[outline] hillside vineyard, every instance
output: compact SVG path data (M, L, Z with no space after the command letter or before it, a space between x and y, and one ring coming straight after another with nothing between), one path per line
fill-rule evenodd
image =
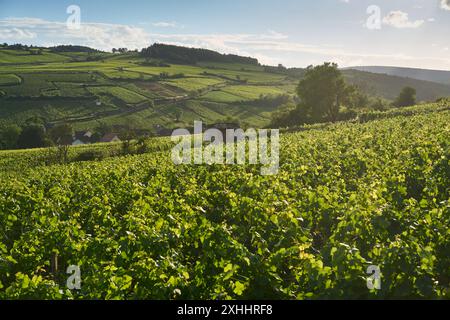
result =
M164 138L149 139L145 154L107 157L102 160L82 162L71 160L89 146L71 149L67 165L47 164L45 149L1 152L0 219L0 299L19 299L39 298L48 299L74 298L81 299L240 299L379 298L445 298L449 293L450 206L449 202L450 172L450 112L447 107L432 104L398 111L374 114L365 122L311 126L299 132L281 134L280 164L279 175L261 176L259 165L232 166L222 165L176 165L170 162L172 142ZM368 290L366 282L367 270L370 265L380 266L382 278L381 289ZM77 265L81 271L81 290L69 290L66 286L68 266ZM97 152L113 154L120 144L96 145Z

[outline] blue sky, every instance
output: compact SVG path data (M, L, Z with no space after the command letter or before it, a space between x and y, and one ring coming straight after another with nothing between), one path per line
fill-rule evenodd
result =
M86 45L106 50L116 47L141 48L156 42L160 42L208 48L222 52L254 56L263 63L302 67L327 61L336 61L342 66L367 65L391 65L450 70L450 0L226 0L131 0L123 1L89 0L43 0L39 1L11 0L0 0L0 42L41 45L72 44ZM70 17L66 9L71 5L77 5L80 9L81 24L79 29L68 28L66 21ZM371 5L376 5L375 9L366 12Z

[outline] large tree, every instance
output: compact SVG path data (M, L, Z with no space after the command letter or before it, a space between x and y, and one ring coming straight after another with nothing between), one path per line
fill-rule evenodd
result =
M4 128L0 131L0 144L2 148L7 149L15 149L17 146L17 142L19 137L21 133L21 128L14 124L13 125L9 125Z
M73 129L71 125L69 124L63 124L54 127L49 131L49 135L53 142L57 145L68 145L72 143L73 137Z
M313 66L308 67L304 78L300 81L297 92L301 102L300 108L303 108L313 121L319 121L326 120L335 122L338 118L339 112L341 105L346 104L354 91L354 88L347 85L336 63L326 63L325 64L313 67Z
M415 89L411 87L404 87L397 98L394 103L395 106L400 107L412 106L416 104L416 89Z
M38 148L48 146L48 141L46 137L45 130L42 126L36 125L29 125L23 129L20 135L17 143L19 148L23 149L34 148Z

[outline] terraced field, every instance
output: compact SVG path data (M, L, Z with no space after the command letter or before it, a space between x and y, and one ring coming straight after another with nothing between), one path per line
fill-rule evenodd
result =
M191 65L170 64L162 67L146 65L144 59L134 53L115 55L110 54L64 53L53 53L44 49L39 55L25 51L0 49L0 110L2 117L0 124L20 123L33 116L40 116L50 123L56 123L70 119L75 128L82 128L102 122L118 126L125 125L132 119L138 128L151 129L157 124L172 127L182 125L192 125L191 121L199 116L206 121L213 123L238 115L242 121L254 126L266 126L270 119L266 109L253 109L251 115L242 106L242 112L236 111L236 104L256 99L262 95L271 94L278 95L288 93L295 84L295 80L286 80L283 76L264 73L262 67L236 64L214 63ZM74 105L78 99L79 105L74 112L68 112L66 105ZM175 123L175 114L181 114L181 119ZM96 56L100 58L95 61L85 61ZM216 103L221 104L218 109Z
M13 74L0 74L0 86L3 86L8 85L6 86L15 85L20 85L22 81L21 78Z
M212 123L219 122L235 117L248 126L263 127L270 123L271 113L277 109L276 105L255 107L255 100L266 96L293 95L298 84L299 78L278 73L266 72L263 66L234 63L201 62L195 65L182 65L175 63L151 64L136 53L117 54L103 53L66 52L58 53L52 52L48 49L16 50L0 48L0 126L13 123L21 125L31 117L40 117L50 124L62 123L68 119L76 129L89 129L89 126L101 123L119 126L129 126L131 119L138 129L153 130L157 124L169 128L184 126L191 126L194 118ZM385 94L390 98L400 90L403 82L402 78L383 77L366 73L345 71L347 78L367 90L370 94L381 95ZM419 88L418 95L430 98L446 95L450 90L442 84L435 84L428 82L422 85L416 81ZM395 89L384 90L386 80L395 85Z

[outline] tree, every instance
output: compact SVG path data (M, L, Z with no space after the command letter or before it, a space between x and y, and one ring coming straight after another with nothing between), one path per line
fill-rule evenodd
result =
M176 122L180 122L183 115L183 111L181 109L177 109L175 112L175 118L176 116L175 120Z
M45 126L46 121L43 117L39 116L34 116L30 118L28 118L25 122L25 126L34 126L32 125L41 126ZM46 105L46 108L52 108L52 106L48 105Z
M49 142L46 136L44 127L37 125L30 125L25 127L19 136L17 144L19 148L23 149L44 147L49 145Z
M112 132L113 131L113 127L110 125L104 122L100 122L99 126L95 129L95 132L100 134L100 136L103 136L107 134Z
M22 131L20 127L14 124L12 125L6 126L0 133L0 145L5 149L13 149L17 148L17 142Z
M352 109L363 108L368 106L370 101L369 102L369 97L360 90L359 87L355 86L347 86L347 94L343 102L346 106Z
M128 124L122 127L119 134L120 138L122 142L122 153L125 155L130 154L133 152L132 147L133 143L132 142L137 136L136 132L134 128Z
M299 97L301 106L311 118L314 121L328 120L334 122L338 119L339 112L341 105L347 103L352 91L347 85L336 63L326 63L317 67L309 66L304 77L300 82L297 91Z
M369 107L374 110L379 111L385 111L388 109L389 103L389 102L383 99L378 97L379 98L373 98L371 102L369 103Z
M49 130L49 135L51 139L55 144L60 145L69 145L72 143L73 137L73 129L71 125L69 124L64 124L62 125L56 126Z
M404 87L401 92L397 98L394 102L395 107L403 107L412 106L416 104L416 89L415 89L411 87Z

